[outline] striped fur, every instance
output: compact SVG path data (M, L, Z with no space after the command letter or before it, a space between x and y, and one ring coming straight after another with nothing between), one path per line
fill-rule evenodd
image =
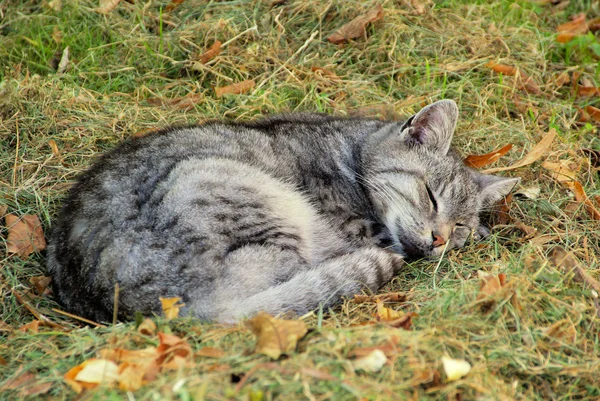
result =
M441 254L440 240L444 238L450 247L463 246L470 233L485 232L479 228L479 212L511 190L517 180L482 175L465 167L450 145L458 113L455 102L444 100L427 107L403 123L363 119L345 119L313 114L282 115L246 123L211 123L189 128L172 128L140 138L133 138L100 158L73 186L53 227L48 253L48 264L59 300L72 312L101 322L112 318L113 296L116 284L120 287L119 314L124 319L138 311L147 314L160 311L159 297L182 297L187 312L202 319L231 322L263 310L272 313L291 312L302 314L321 305L328 306L365 288L376 292L400 268L404 257L416 258Z

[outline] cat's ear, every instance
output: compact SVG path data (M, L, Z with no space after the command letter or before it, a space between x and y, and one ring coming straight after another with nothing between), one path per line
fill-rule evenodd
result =
M406 142L412 146L424 146L436 152L447 154L449 149L456 124L458 116L458 108L456 104L453 100L441 100L425 107L406 121L401 130Z
M480 194L481 204L484 209L492 205L497 201L509 194L520 181L520 178L503 177L483 174L473 171L474 179L480 190Z

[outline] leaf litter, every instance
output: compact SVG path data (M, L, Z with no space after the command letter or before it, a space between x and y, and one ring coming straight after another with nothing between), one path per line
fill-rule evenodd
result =
M360 15L344 25L337 30L326 39L333 44L341 44L357 38L364 37L366 33L366 28L368 24L382 19L384 15L383 7L379 4L370 10L365 15Z

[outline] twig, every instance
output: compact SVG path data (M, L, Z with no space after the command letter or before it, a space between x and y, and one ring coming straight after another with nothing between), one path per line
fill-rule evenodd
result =
M102 324L93 321L67 312L54 308L53 307L52 311L70 318L81 321L88 324L101 328L106 328L106 326Z
M114 294L113 314L113 320L112 322L113 326L116 325L118 316L119 296L119 284L117 283L116 282Z
M53 322L48 318L36 310L26 301L22 297L15 289L11 290L13 294L20 304L24 306L35 318L50 326L54 328L64 329L64 327L58 324Z

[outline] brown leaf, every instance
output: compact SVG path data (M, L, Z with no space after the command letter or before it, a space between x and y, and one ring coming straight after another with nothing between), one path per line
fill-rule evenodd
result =
M533 237L537 234L537 230L534 228L526 225L522 222L517 222L516 224L515 222L515 227L525 234L526 237L529 238Z
M479 155L471 155L467 156L464 160L465 165L474 168L480 168L493 163L497 161L500 157L507 153L512 148L513 144L509 144L493 152L487 154Z
M556 135L556 131L552 127L548 132L540 141L539 143L535 145L527 155L517 162L510 166L504 167L499 167L486 170L482 172L488 174L501 171L505 171L514 169L522 167L531 164L540 158L550 147Z
M596 87L590 86L579 86L577 91L579 96L582 97L587 97L600 96L600 89Z
M366 27L369 23L377 21L383 18L383 9L380 3L377 6L370 10L365 14L357 17L344 25L326 39L334 44L339 44L356 38L363 37L366 32Z
M493 61L489 61L485 66L490 68L496 72L501 73L508 76L514 76L518 70L515 67L501 64L498 64Z
M25 260L31 253L40 251L46 248L46 243L41 223L36 215L23 215L20 219L14 215L8 213L5 218L8 230L7 247L7 253L16 254Z
M568 72L564 71L563 72L557 75L554 80L555 85L560 88L561 87L571 82L571 78Z
M599 17L589 21L588 26L589 31L593 32L594 33L600 30L600 17Z
M477 272L480 280L480 290L477 296L476 300L479 301L485 300L496 295L502 288L505 284L506 277L503 273L496 275L490 274L480 270Z
M95 11L102 14L107 14L114 10L117 7L121 0L100 0L99 3L99 7L96 8Z
M590 275L585 268L581 266L575 257L572 252L568 252L564 249L560 247L555 247L550 254L548 260L555 266L561 269L567 273L573 272L577 280L585 282L593 289L598 292L600 292L600 282Z
M165 298L159 297L162 306L162 310L167 320L170 320L178 317L181 306L182 307L186 305L182 303L178 303L182 300L178 297L169 298Z
M185 1L186 0L171 0L171 2L166 6L165 11L166 12L170 12Z
M356 294L354 296L353 302L358 304L365 303L374 303L380 300L384 302L394 303L398 303L406 301L408 297L407 293L395 292L393 293L387 293L374 295L370 295Z
M151 105L156 106L162 105L165 106L171 106L181 110L187 111L193 109L195 105L199 103L204 100L204 95L191 93L183 97L180 97L171 99L155 98L149 98L145 100ZM146 134L148 132L142 132L139 136Z
M554 323L548 327L542 329L542 333L547 337L551 338L550 346L554 348L558 348L566 343L569 344L575 344L577 337L577 331L573 323L570 319L564 319Z
M580 150L583 154L587 156L592 167L596 168L600 168L600 150L591 149L587 148L584 148Z
M562 24L557 27L558 34L557 41L561 43L566 43L575 37L581 34L585 34L588 30L588 25L585 14L581 13L573 17L572 20L566 23Z
M255 86L255 82L252 80L246 80L241 82L234 84L222 87L215 87L214 89L217 97L221 97L228 94L241 94L247 92Z
M560 183L564 183L568 181L573 181L576 177L580 166L575 162L563 159L562 159L557 162L544 161L542 164L542 167L550 171L553 179Z
M596 208L587 195L584 190L583 186L577 181L568 181L564 183L574 194L577 201L581 204L583 204L590 215L594 220L600 220L600 212Z
M335 82L340 81L340 77L338 76L333 72L324 68L320 67L313 66L311 69L317 76L329 79L330 80Z
M57 12L60 12L62 9L62 0L53 0L48 2L48 7Z
M8 206L3 204L0 204L0 218L3 218L8 210Z
M155 334L157 330L157 327L153 320L147 318L138 326L137 330L139 334L150 336Z
M399 350L398 349L399 338L394 336L382 344L376 346L355 348L348 352L348 358L358 358L366 356L372 353L376 349L380 350L384 353L386 357L392 357L398 354Z
M530 93L537 94L541 93L540 88L534 80L522 71L515 67L496 63L494 61L490 61L485 66L490 68L496 72L501 73L508 76L515 76L517 81L517 86L521 89L525 90Z
M202 348L196 352L196 356L208 357L213 358L221 358L225 356L225 352L219 349L212 347L204 347Z
M215 41L209 50L208 50L201 55L200 58L201 63L205 64L206 63L215 57L220 53L222 43L218 40L215 40Z
M600 122L600 109L597 108L590 105L589 105L585 107L585 110L592 119L597 122Z
M185 365L192 355L192 351L190 345L183 339L177 336L160 332L158 334L160 342L159 346L157 348L159 355L156 361L159 367L166 369L177 369Z
M17 376L13 379L9 379L0 389L1 391L12 390L17 390L22 397L28 397L41 395L47 393L52 387L52 383L38 381L36 377L32 373L28 372L18 373L20 371L17 371Z
M35 320L21 326L18 330L22 332L27 332L38 333L39 331L39 327L41 322L39 320Z
M31 277L29 280L32 285L33 285L35 293L39 295L50 293L48 287L50 284L52 280L52 278L48 276L34 276L36 277Z
M246 322L247 325L257 337L257 342L255 352L266 355L274 359L278 359L281 354L286 354L294 350L298 340L302 338L308 331L304 322L300 321L277 319L264 312L259 312L256 316Z

